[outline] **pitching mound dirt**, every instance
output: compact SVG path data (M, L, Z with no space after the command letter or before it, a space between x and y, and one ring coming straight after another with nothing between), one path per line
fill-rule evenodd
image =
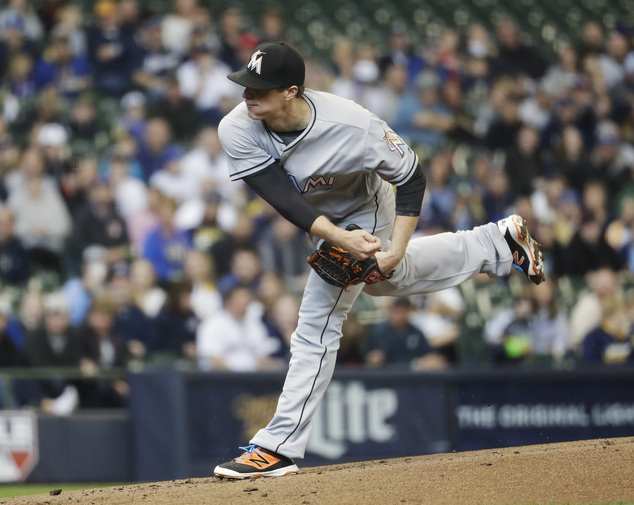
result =
M240 481L211 478L194 479L91 490L65 492L55 495L38 495L0 500L0 505L52 505L59 504L122 505L196 505L201 504L315 505L428 504L433 505L514 504L597 504L634 503L634 437L631 437L424 456L301 469L298 475L276 478Z

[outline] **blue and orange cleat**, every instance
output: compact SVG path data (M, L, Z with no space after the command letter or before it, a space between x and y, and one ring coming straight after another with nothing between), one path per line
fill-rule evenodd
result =
M217 466L214 470L214 475L218 477L240 479L256 477L275 477L298 473L298 468L292 460L282 455L256 445L251 445L246 447L239 447L245 451L241 456L229 462Z

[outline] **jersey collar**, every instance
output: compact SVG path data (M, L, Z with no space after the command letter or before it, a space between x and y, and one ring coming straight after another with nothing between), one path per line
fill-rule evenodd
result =
M285 147L284 151L285 151L293 147L303 139L307 136L314 126L316 121L316 108L313 101L304 93L302 97L308 105L311 111L311 117L309 122L307 126L301 134L292 142ZM275 141L279 143L284 144L283 140L279 136L277 133L269 129L268 125L264 122L263 122L266 129L271 136Z

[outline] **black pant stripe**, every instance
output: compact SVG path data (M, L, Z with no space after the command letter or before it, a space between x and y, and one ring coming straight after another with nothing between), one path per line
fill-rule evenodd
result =
M280 447L287 442L290 438L299 428L301 424L306 406L312 395L318 378L322 368L323 361L328 351L328 347L324 347L324 351L320 359L319 366L308 395L305 401L304 401L300 415L296 425L289 435L276 447L275 452L279 452ZM338 297L327 317L325 324L320 335L320 344L323 344L323 337L329 323L331 315L333 314L342 295L345 290L341 289ZM378 212L379 208L378 201L378 195L375 193L375 200L376 206L374 218L374 224L371 233L374 233L376 229L378 218Z

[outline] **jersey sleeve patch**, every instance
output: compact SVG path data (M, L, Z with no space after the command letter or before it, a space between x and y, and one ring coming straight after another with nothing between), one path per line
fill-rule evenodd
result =
M384 121L373 115L367 132L364 159L365 166L372 170L384 180L395 185L399 185L407 181L412 175L418 161L418 157L402 138Z
M386 142L387 146L390 151L395 152L401 157L403 157L405 153L405 150L407 147L406 143L401 139L401 137L392 130L384 130L385 134L383 138Z

